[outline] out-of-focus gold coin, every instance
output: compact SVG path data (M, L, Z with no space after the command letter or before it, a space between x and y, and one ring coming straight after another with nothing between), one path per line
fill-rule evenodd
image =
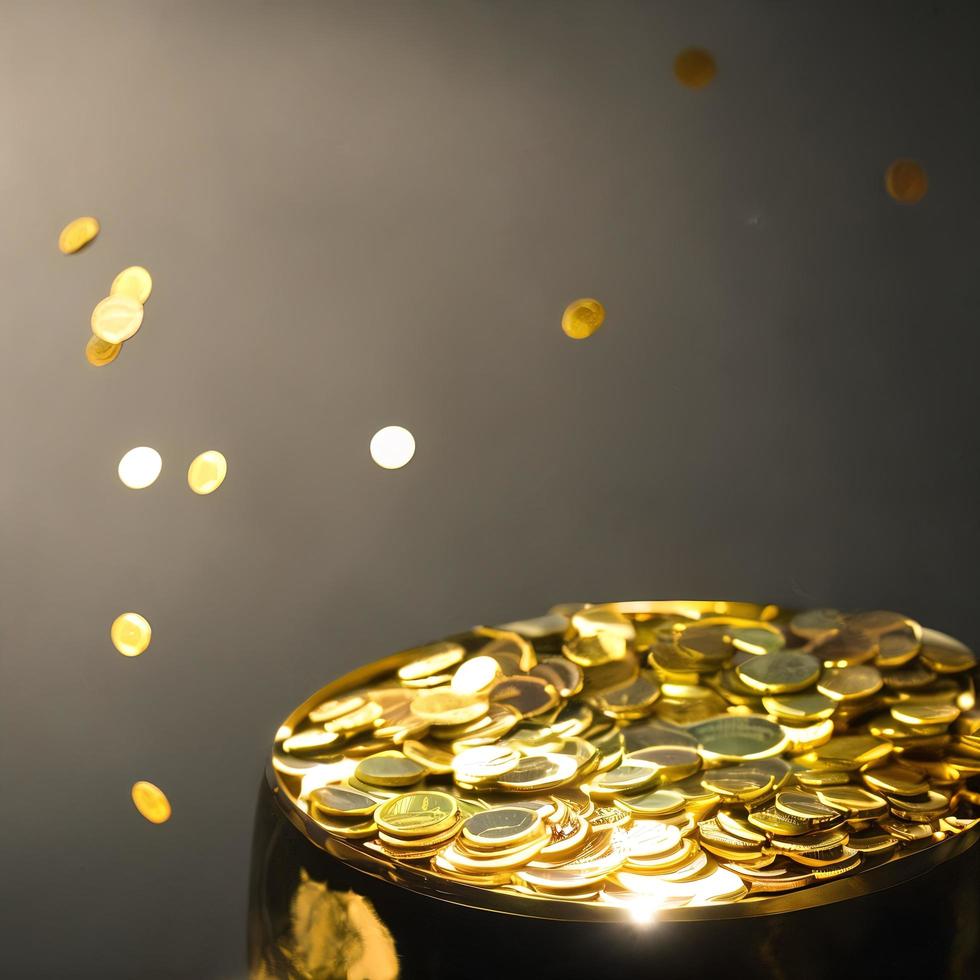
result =
M64 254L72 254L79 251L87 245L98 235L100 228L100 223L94 216L83 216L70 221L61 231L58 240L59 250Z
M122 348L122 343L110 343L93 334L89 339L85 348L85 357L92 366L105 366L115 360Z
M172 811L171 806L164 792L151 782L141 780L132 785L131 796L134 804L139 813L148 821L155 824L165 823L170 818Z
M126 612L117 617L113 622L110 631L111 640L118 652L128 657L138 656L146 650L151 640L151 627L147 620L139 614L134 612Z
M677 55L674 62L674 75L678 82L691 89L701 89L708 85L714 78L717 72L715 60L709 52L698 48L688 48Z
M131 297L141 304L145 304L152 290L152 279L148 270L141 266L130 266L119 273L112 282L110 289L110 295L123 295Z
M914 204L921 200L927 192L928 180L925 170L917 161L910 159L897 159L888 166L885 175L885 182L886 190L892 198L901 203Z
M143 307L138 301L129 296L121 294L108 296L99 302L93 311L91 318L91 325L93 333L104 341L111 343L121 343L129 339L139 330L143 317Z
M585 339L591 336L603 324L605 317L605 310L602 304L598 300L590 298L584 298L571 302L564 312L562 319L562 328L566 335L573 339Z
M223 454L216 450L208 450L198 455L190 464L187 477L189 486L196 494L205 495L212 493L221 486L227 474L227 461Z

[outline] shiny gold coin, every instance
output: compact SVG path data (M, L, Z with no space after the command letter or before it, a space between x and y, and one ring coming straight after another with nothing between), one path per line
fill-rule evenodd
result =
M624 760L622 764L608 771L599 774L583 787L591 798L599 800L611 799L623 794L637 792L658 781L658 769L654 764L636 762L631 764Z
M875 667L868 665L826 669L817 684L817 691L833 701L838 701L869 697L879 691L883 685L882 676Z
M556 689L542 678L528 675L519 675L499 679L490 689L487 695L491 703L508 705L518 711L523 718L532 718L547 712L558 705L560 698Z
M193 459L189 467L187 477L188 485L195 494L206 495L213 492L221 486L227 474L227 461L223 454L216 450L206 450Z
M286 738L282 743L282 747L285 752L298 755L316 755L335 752L340 741L340 736L334 732L327 732L320 729L311 729Z
M363 758L356 768L355 775L359 780L370 785L382 787L399 787L414 784L428 772L421 764L396 751L387 751Z
M715 60L709 52L698 48L688 48L679 53L675 59L673 69L676 80L686 87L695 90L704 88L713 80L717 72Z
M727 716L700 722L690 727L689 734L697 738L699 751L704 759L712 761L733 761L761 759L777 755L784 750L787 739L780 727L764 718L756 716L737 717Z
M563 655L574 664L584 668L594 668L625 659L630 651L627 642L623 637L613 633L601 633L595 636L580 636L566 643L562 649Z
M491 657L483 656L476 656L462 663L456 670L451 679L450 686L455 693L467 695L480 693L486 690L500 677L501 671L500 666L496 660Z
M790 629L793 633L801 638L818 641L828 637L844 627L845 621L843 614L835 609L812 609L799 612L790 620Z
M574 777L578 768L576 760L570 756L541 754L525 757L511 770L497 780L497 785L503 789L522 791L544 790L560 786Z
M605 320L605 310L602 304L597 300L589 298L577 300L569 304L562 316L562 328L565 334L573 339L586 339L596 332Z
M762 704L769 713L784 721L800 723L829 719L834 713L837 706L836 701L819 692L804 692L806 693L769 695L763 697Z
M799 791L784 791L776 795L775 802L775 807L783 813L798 818L822 823L839 819L840 811L822 802L816 795Z
M404 754L426 768L430 773L444 775L450 774L453 770L454 754L438 747L420 741L408 739L401 743L401 749Z
M93 334L86 343L85 354L87 361L94 366L104 366L113 362L118 356L122 348L122 344L106 342Z
M781 630L768 624L761 624L750 627L731 627L728 631L732 647L738 650L755 655L762 655L779 651L785 646L785 638Z
M669 783L682 780L700 771L704 763L697 750L688 746L662 745L642 748L625 756L624 761L628 763L633 760L655 765L660 780Z
M122 295L130 297L142 305L146 303L152 290L152 279L148 271L143 266L130 266L118 274L113 281L110 288L110 295Z
M440 833L450 827L458 818L459 809L456 800L446 792L422 791L401 794L381 804L374 813L374 818L379 828L394 836L417 838Z
M496 849L522 844L534 837L543 827L542 818L536 813L525 808L509 806L497 806L469 817L462 826L462 835L467 841L479 848Z
M331 721L335 718L348 714L365 703L363 698L356 694L351 696L340 698L335 698L318 705L310 711L310 721L320 723L326 721Z
M430 690L420 694L411 704L412 712L433 724L450 726L464 724L474 721L486 715L489 707L486 698L475 695L467 695L457 694L447 687Z
M440 641L421 648L423 655L399 668L397 673L400 680L415 680L440 673L460 663L465 655L465 650L460 644L449 641Z
M915 726L924 725L948 725L955 721L960 712L956 706L942 703L907 701L891 707L891 714L893 718L906 724Z
M121 343L131 338L139 329L143 319L143 306L127 295L107 296L97 304L91 316L91 329L96 336L108 343Z
M750 687L767 694L776 694L800 691L814 683L820 675L820 663L811 655L797 651L782 651L760 656L754 656L736 667L736 672L740 680Z
M59 233L58 244L59 250L64 254L72 254L78 252L92 241L98 234L100 230L100 223L95 217L84 216L75 219L68 223Z
M884 798L861 787L844 785L835 787L824 787L816 790L816 796L823 804L836 809L855 819L874 819L887 813L887 803Z
M885 184L887 192L892 198L901 203L912 204L919 202L927 192L928 180L925 170L917 161L909 159L897 159L890 164L885 173Z
M161 824L170 819L172 811L171 806L164 792L151 782L141 780L133 784L131 791L132 800L140 815L152 824Z
M117 651L127 657L135 657L140 655L148 648L151 638L151 628L147 620L139 614L134 612L128 612L120 615L113 622L110 629L110 638Z
M374 702L364 702L354 709L323 722L325 729L328 731L352 734L373 728L376 721L381 718L383 711L382 706Z
M974 669L977 665L977 659L972 650L953 638L933 630L923 630L923 641L920 658L926 667L940 674L958 673Z
M831 667L840 667L855 666L872 660L877 656L879 648L876 639L867 633L849 626L818 642L811 649L813 655L823 661L824 665Z
M717 795L725 802L749 802L771 794L775 782L771 774L749 770L727 770L723 768L710 771L704 774L701 781L704 789Z
M888 793L906 796L914 796L929 791L929 785L927 780L911 769L899 766L887 766L869 770L861 775L863 780L870 788Z
M370 816L378 807L378 801L367 794L341 785L328 785L315 790L309 795L309 803L311 808L327 815L352 817L357 816Z

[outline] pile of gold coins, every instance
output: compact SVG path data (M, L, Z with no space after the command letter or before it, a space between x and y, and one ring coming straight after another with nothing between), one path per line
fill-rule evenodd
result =
M120 272L113 280L108 295L97 304L91 315L91 334L85 348L86 359L94 366L101 367L110 364L118 357L124 343L135 335L142 324L145 305L152 290L152 279L149 272L142 266L130 266ZM88 245L99 233L100 225L96 217L84 216L70 221L59 234L59 250L64 254L74 254Z
M895 612L784 611L774 606L719 602L628 602L557 607L541 618L467 632L396 656L389 674L316 704L278 732L272 762L281 784L312 826L372 857L464 884L521 895L616 906L664 908L724 903L811 886L903 858L975 827L980 815L980 713L974 705L978 658L963 644Z

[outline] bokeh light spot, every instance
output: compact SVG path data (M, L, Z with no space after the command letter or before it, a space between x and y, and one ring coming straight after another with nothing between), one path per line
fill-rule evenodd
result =
M709 52L698 48L689 48L678 54L674 63L674 75L678 82L691 89L700 89L706 87L715 77L717 70L715 60Z
M899 159L892 162L887 169L885 175L885 184L887 192L892 198L901 203L912 204L916 203L924 197L928 188L928 179L924 168L917 161L909 159Z
M370 453L375 463L384 469L396 469L405 466L414 456L416 445L414 437L410 431L400 426L387 426L375 433L370 442Z
M121 481L124 485L132 489L143 489L154 483L160 474L162 466L162 460L160 455L154 448L142 446L133 448L122 457L118 465L118 474Z

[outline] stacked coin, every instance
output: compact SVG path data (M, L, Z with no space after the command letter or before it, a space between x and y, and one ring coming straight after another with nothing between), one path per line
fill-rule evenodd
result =
M92 366L104 366L114 361L119 354L124 343L138 331L143 321L144 307L152 289L152 280L148 271L139 265L126 268L116 276L111 285L109 294L96 305L91 316L92 333L85 348L86 357Z
M313 825L372 856L473 886L569 901L656 908L729 902L814 885L909 855L974 827L980 814L980 713L975 706L976 658L965 645L895 612L846 613L825 609L793 613L770 606L717 602L633 602L559 606L542 618L475 630L397 655L389 675L321 702L280 730L271 760L288 795Z

